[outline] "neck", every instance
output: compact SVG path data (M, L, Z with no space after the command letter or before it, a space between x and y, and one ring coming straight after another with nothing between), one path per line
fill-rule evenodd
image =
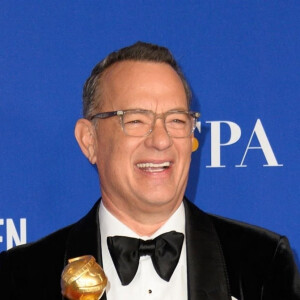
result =
M154 234L160 227L164 225L167 221L177 209L181 203L181 201L176 204L173 208L164 209L161 207L155 212L154 210L150 210L150 212L144 211L137 211L137 209L132 209L128 210L132 213L126 213L126 211L121 208L117 206L112 202L102 197L102 201L105 208L121 222L132 230L140 236L150 236Z

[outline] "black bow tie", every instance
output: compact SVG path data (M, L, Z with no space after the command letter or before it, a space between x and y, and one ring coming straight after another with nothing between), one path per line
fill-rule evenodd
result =
M152 240L144 240L120 236L108 237L107 240L108 248L120 279L123 285L128 285L133 279L137 271L140 257L146 255L150 255L152 260L153 265L156 271L161 278L167 281L169 281L176 267L180 257L184 236L182 233L171 231L172 232L165 233Z

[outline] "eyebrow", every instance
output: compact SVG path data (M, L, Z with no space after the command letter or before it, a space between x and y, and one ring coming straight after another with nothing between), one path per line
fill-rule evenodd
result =
M157 112L153 110L140 107L132 107L134 108L118 109L121 110L125 110L123 111L130 110L136 110L147 111L151 111L155 113ZM176 108L172 108L165 111L163 112L174 111L189 111L189 108L185 107L186 108L180 107L174 107Z

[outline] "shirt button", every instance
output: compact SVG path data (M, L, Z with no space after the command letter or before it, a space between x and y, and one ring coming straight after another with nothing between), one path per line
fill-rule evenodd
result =
M150 290L149 288L148 293L151 294L152 292L151 288Z

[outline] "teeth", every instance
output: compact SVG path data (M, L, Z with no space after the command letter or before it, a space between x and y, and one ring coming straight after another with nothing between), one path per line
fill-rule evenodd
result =
M159 168L168 167L170 166L170 162L164 162L159 164L153 163L141 163L137 164L137 167L140 168Z

